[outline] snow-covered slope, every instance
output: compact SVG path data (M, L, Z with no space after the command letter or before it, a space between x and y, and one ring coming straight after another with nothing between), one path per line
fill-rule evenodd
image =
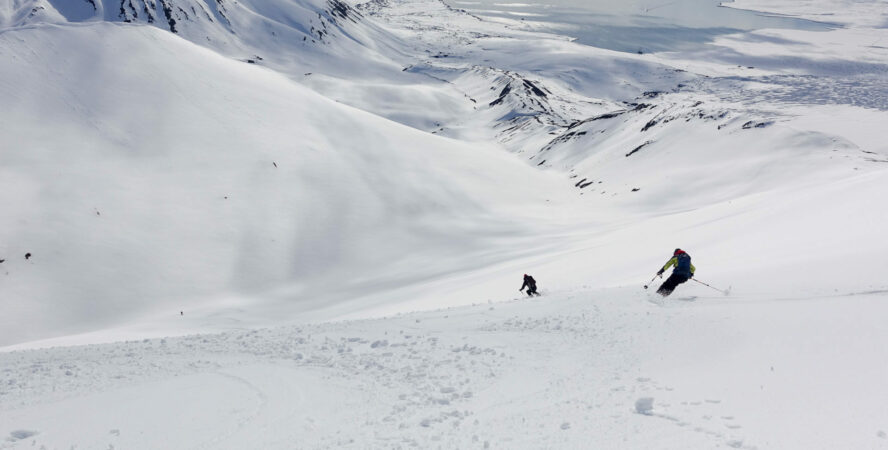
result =
M43 23L77 23L102 21L152 25L194 41L216 45L238 41L255 45L261 40L278 40L291 45L311 39L323 43L333 37L345 34L361 21L361 15L348 5L337 0L301 0L297 1L263 0L229 1L217 0L4 0L2 22L4 29ZM266 42L261 45L267 47L275 44ZM367 28L367 24L361 24L361 28Z
M325 72L350 76L355 65L360 65L365 76L381 73L396 73L401 67L389 58L397 56L399 43L349 5L338 0L92 0L3 0L0 4L0 28L15 28L49 23L62 24L87 24L101 22L138 24L156 27L227 56L257 65L265 65L283 73L294 76L321 69Z
M839 79L828 68L854 70L852 59L864 60L872 49L857 47L857 42L848 40L846 61L828 59L812 48L803 54L788 44L782 51L797 51L793 58L765 62L756 44L738 48L748 34L724 37L725 63L715 55L677 52L663 55L628 54L582 46L561 37L525 31L531 26L521 21L485 21L433 0L391 0L382 7L374 1L357 8L388 26L393 34L408 35L423 51L423 56L407 70L446 80L470 101L472 110L442 123L434 132L462 139L495 140L543 169L561 172L578 193L607 201L594 201L594 208L614 205L622 212L669 213L792 185L842 179L849 171L875 169L888 157L888 148L860 130L861 121L875 123L888 106L881 92L885 77L866 77L857 80ZM801 112L791 107L801 102L839 103L835 108ZM832 42L820 36L844 31L824 32L796 31L814 42ZM374 106L350 99L347 91L336 97L372 111ZM766 64L768 70L737 69L736 63ZM851 95L843 99L843 85ZM799 116L817 121L804 123ZM797 90L787 86L803 83Z
M4 289L3 343L9 343L102 326L149 311L177 314L202 303L252 309L242 296L271 295L275 313L291 318L299 311L331 305L332 298L349 299L345 311L354 311L356 296L423 278L504 257L494 249L529 230L522 219L553 207L568 187L489 146L467 145L426 134L332 102L266 69L224 58L153 27L99 23L84 27L47 25L0 34L4 58L2 77L3 196Z
M0 446L12 448L220 448L389 448L744 449L888 449L888 393L881 387L888 374L886 340L884 293L835 294L816 298L727 298L691 288L664 303L647 302L636 288L565 290L537 299L410 314L381 320L332 323L0 354Z
M843 107L805 115L760 101L752 106L725 93L740 81L699 75L672 67L677 57L653 59L584 47L552 35L539 35L484 21L436 1L403 1L338 7L335 3L262 0L234 3L176 2L178 9L225 9L228 22L190 15L175 32L138 10L162 11L161 3L140 3L129 13L110 10L108 4L34 1L5 3L3 40L4 118L4 169L8 176L5 255L33 254L33 259L9 258L9 308L21 312L4 327L7 343L101 327L130 318L142 320L139 332L267 323L273 317L306 319L403 310L499 297L511 274L533 266L558 286L585 284L588 275L558 269L562 264L584 264L599 284L616 285L637 277L639 262L651 259L650 248L663 240L720 247L729 258L715 260L725 275L743 268L749 235L772 235L778 230L811 229L809 236L871 235L882 218L876 209L835 218L817 207L773 215L765 205L819 189L823 198L835 198L853 175L874 172L859 191L878 197L885 150L850 125L885 115ZM871 285L877 278L869 269L880 246L858 246L836 241L796 268L799 275L839 255L851 260L856 275L842 283ZM757 251L763 261L782 261L790 254L807 254L805 242L784 241ZM328 40L306 48L301 33L323 18L332 28ZM323 99L295 81L336 99L433 134L417 132ZM726 230L705 225L748 214L749 222L728 239L715 237ZM246 63L222 43L269 52L270 58ZM183 327L162 317L201 305L207 308ZM300 76L284 60L294 54L323 71ZM379 70L369 77L343 65L350 53ZM384 53L413 62L403 68L372 48L375 37L390 44ZM837 113L853 118L820 127L811 119ZM759 262L748 278L789 267ZM490 145L491 140L529 160L525 166ZM769 286L787 288L805 277L788 274ZM284 24L291 35L276 47L273 38ZM592 248L620 256L600 259ZM162 319L142 323L150 311ZM328 307L320 317L305 313Z
M626 228L648 235L676 214L675 228L663 230L693 245L695 236L681 231L681 220L706 222L739 213L725 206L765 198L783 203L785 196L821 185L827 198L852 174L880 171L886 150L848 125L859 117L875 120L885 114L834 109L817 112L822 117L840 111L855 118L818 130L791 110L728 96L731 87L752 81L708 77L674 68L679 56L648 58L580 46L565 39L491 23L431 0L376 2L353 7L335 2L259 0L229 3L198 0L117 3L6 0L3 9L4 140L9 203L6 252L35 257L8 263L11 308L28 314L7 326L7 343L87 328L158 309L167 314L172 305L218 304L226 296L232 309L261 292L273 313L254 307L240 321L316 308L334 299L356 300L325 318L379 304L379 311L397 311L401 299L434 306L440 286L407 291L398 298L353 299L356 292L371 294L457 270L466 272L515 257L516 242L482 243L490 233L536 236L523 244L556 252L538 254L534 266L558 266L568 249L605 241L622 257L590 266L604 280L631 279L645 249L632 249ZM832 235L855 224L835 224L816 210L775 217L755 213L759 229L818 226L812 234ZM443 298L460 303L495 293L507 274L497 268ZM410 130L323 99L294 82L411 127L470 142L465 144ZM827 250L860 257L861 274L874 247ZM493 148L492 141L528 159L527 166ZM559 283L577 284L577 275L552 271ZM789 244L773 249L775 257L805 250ZM552 216L570 224L553 234L548 227ZM71 292L70 312L58 307L56 298ZM728 239L726 254L737 254L743 239ZM440 148L440 161L431 159L425 148ZM40 267L23 273L12 263ZM473 251L498 255L481 261ZM303 66L322 71L298 75ZM47 252L58 252L57 258L44 262ZM262 51L268 58L242 57ZM349 63L361 63L360 77ZM400 245L385 243L396 235Z
M888 241L884 240L888 150L879 132L888 119L881 29L870 2L857 2L841 15L846 27L826 32L763 30L721 37L706 51L638 55L588 48L509 19L485 20L433 0L379 0L354 6L311 0L156 0L110 1L0 0L0 344L0 379L0 448L544 448L783 449L888 448L884 327ZM693 254L699 284L691 280L666 301L642 288L678 245ZM773 1L774 11L821 18L829 9L825 1L795 2ZM517 299L521 272L535 275L545 297ZM761 1L739 0L735 6L765 8Z

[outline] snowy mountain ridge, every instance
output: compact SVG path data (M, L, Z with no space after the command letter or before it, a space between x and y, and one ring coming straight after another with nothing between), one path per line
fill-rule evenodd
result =
M282 30L289 30L302 40L312 39L323 42L325 35L329 35L328 26L340 26L340 21L359 22L361 14L348 5L338 0L274 1L180 0L7 0L4 8L7 12L2 23L5 28L19 27L37 23L71 23L101 21L148 24L194 39L201 33L206 40L225 34L250 34L259 31L275 35ZM316 30L311 15L321 20Z
M813 159L805 173L794 173L794 179L828 177L831 173L888 158L888 147L877 143L858 144L827 128L802 128L790 124L795 114L785 112L779 104L803 101L810 92L784 93L778 102L763 100L761 96L784 89L783 75L772 74L794 69L759 70L764 74L713 76L704 71L687 71L681 54L666 57L620 53L577 45L559 36L531 32L538 45L526 45L531 24L503 19L499 27L432 0L387 2L387 7L360 7L368 17L377 18L412 37L425 56L406 70L444 80L472 102L472 111L434 129L435 133L462 139L477 139L477 129L491 131L483 139L493 139L539 168L565 173L568 182L587 194L608 197L633 191L643 198L647 191L685 189L671 176L688 169L683 178L707 188L710 199L702 202L697 196L687 208L770 190L788 184L784 177L765 179L745 175L782 171L781 166L793 166L800 160ZM693 164L676 164L671 175L655 169L676 154L682 161L693 153ZM734 166L736 178L716 172L698 170L699 166ZM860 80L859 94L878 90L879 81ZM824 95L843 83L822 74ZM838 92L830 97L857 106L854 98L843 99ZM874 100L875 108L888 109L888 102ZM640 202L650 214L651 203L645 198ZM592 183L613 183L599 190ZM789 157L783 151L797 148L798 152ZM662 202L668 212L678 205ZM706 142L706 151L697 150L700 142ZM742 169L725 161L738 161Z
M0 28L12 29L50 23L59 25L96 23L101 22L153 26L240 61L269 66L278 71L295 76L324 67L329 73L336 73L335 66L346 66L360 61L367 66L367 72L392 70L392 62L378 52L398 54L387 47L397 44L396 40L371 22L364 20L360 12L340 0L249 0L243 1L207 0L4 0L5 5L0 5Z

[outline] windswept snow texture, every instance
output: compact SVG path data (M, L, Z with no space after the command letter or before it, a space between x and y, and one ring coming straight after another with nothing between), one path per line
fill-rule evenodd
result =
M0 400L0 432L11 437L1 445L11 448L318 448L660 448L664 449L761 448L885 448L886 391L880 388L888 374L886 346L884 294L837 295L820 298L728 298L707 295L648 302L634 287L625 289L564 291L539 298L405 315L382 320L332 323L0 354Z
M0 426L0 448L414 448L887 449L888 423L887 239L888 148L882 131L888 120L888 29L884 2L805 0L735 0L728 7L838 24L818 29L757 29L720 34L710 42L656 54L624 53L582 45L529 19L477 16L438 0L0 0ZM678 246L690 253L698 272L666 299L651 293L663 280L649 281ZM535 276L543 297L527 298L518 292L523 272Z

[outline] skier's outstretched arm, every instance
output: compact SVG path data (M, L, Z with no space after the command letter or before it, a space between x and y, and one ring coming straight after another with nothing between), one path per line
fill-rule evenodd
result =
M658 271L658 275L660 275L667 270L672 266L677 265L677 257L673 257Z

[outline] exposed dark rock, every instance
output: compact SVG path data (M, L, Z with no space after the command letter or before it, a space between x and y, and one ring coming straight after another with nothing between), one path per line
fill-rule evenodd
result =
M172 33L178 33L176 26L176 21L173 17L173 13L172 6L169 0L160 0L161 2L162 9L167 20L169 28Z
M153 24L155 20L156 3L152 2L154 1L143 0L143 10L147 17L148 24Z
M132 17L133 19L137 19L138 18L138 14L136 9L134 5L133 4L132 0L129 0L128 3L129 8L132 10Z
M643 110L649 108L656 107L656 105L641 103L630 103L629 106L634 106L632 110L634 112Z
M773 124L773 121L765 121L761 122L757 121L748 121L742 125L742 129L761 128L765 128Z
M229 27L232 25L230 19L227 17L226 12L227 10L224 3L224 0L216 0L217 6L217 11L220 16L225 20Z
M119 12L118 14L121 19L123 19L123 21L128 23L132 21L129 18L126 13L125 6L125 0L121 0L119 8Z
M568 132L559 136L548 143L541 151L547 151L554 147L555 145L571 141L587 134L587 131L580 131L578 132Z
M499 104L503 102L505 98L511 91L511 83L508 83L503 89L500 93L498 98L489 104L489 106L494 106Z
M609 119L617 117L629 111L623 110L622 111L618 111L604 114L590 118L574 122L567 127L567 130L570 130L584 124L594 121Z
M357 23L358 18L362 17L360 13L349 5L339 0L327 0L328 13L333 17L336 17Z
M546 98L547 94L541 89L533 83L527 79L523 80L525 86L526 86L536 95Z
M659 123L658 120L654 119L652 119L639 131L644 132L651 128Z
M648 141L640 145L625 155L627 157L637 152L646 146L652 143L654 141Z
M586 120L587 121L594 121L608 119L617 117L623 114L627 111L618 111L616 112L602 114Z

